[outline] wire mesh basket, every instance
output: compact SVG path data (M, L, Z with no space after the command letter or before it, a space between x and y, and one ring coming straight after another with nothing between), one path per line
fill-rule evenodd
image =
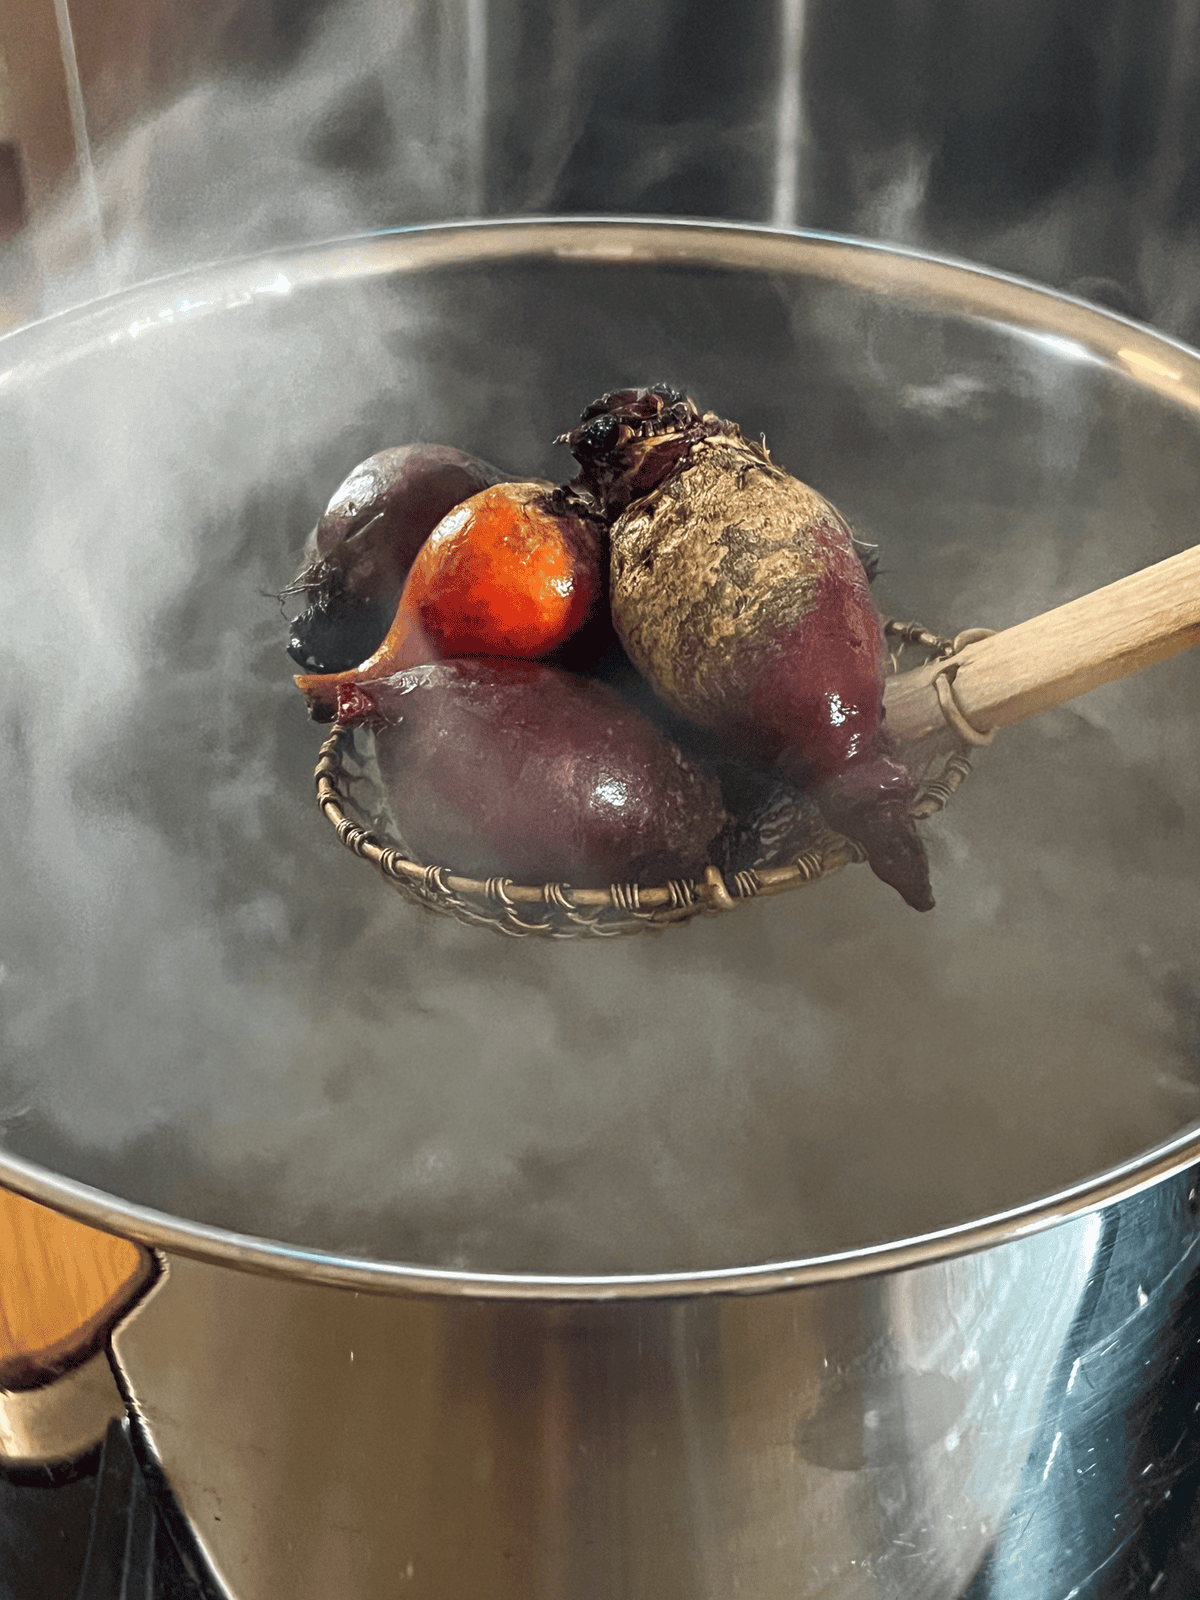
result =
M648 885L625 881L602 887L577 887L561 882L522 885L504 877L477 878L457 872L452 864L422 862L404 843L388 813L368 731L335 723L321 748L315 775L318 806L346 850L370 863L381 877L406 899L470 925L486 927L510 936L609 937L682 923L699 916L725 914L750 901L789 892L867 859L861 846L829 828L815 805L798 797L761 818L748 865L732 870L710 862L701 876ZM964 744L952 739L949 754L944 747L931 751L914 806L915 815L922 819L942 810L973 768ZM888 622L884 632L894 646L893 668L906 648L919 647L929 659L951 656L958 641L942 639L917 625Z

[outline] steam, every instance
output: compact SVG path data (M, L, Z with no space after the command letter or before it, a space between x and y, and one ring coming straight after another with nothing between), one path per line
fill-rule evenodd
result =
M44 275L45 310L76 303L93 295L202 262L384 226L479 213L482 208L480 159L484 148L486 9L476 0L396 6L349 0L321 11L306 47L286 72L244 72L202 80L124 135L86 153L87 181L65 195L39 225L35 253Z
M277 254L266 266L170 283L89 322L69 351L22 335L0 393L0 476L6 495L0 622L0 738L11 794L0 834L0 1131L11 1148L119 1193L188 1216L328 1249L478 1268L594 1272L730 1265L896 1238L1036 1197L1150 1147L1196 1117L1200 1009L1191 867L1200 846L1193 661L1182 661L999 740L950 812L929 828L938 910L918 919L864 871L655 938L573 945L506 942L414 910L340 849L310 802L317 736L292 688L277 594L327 496L356 461L389 443L439 438L523 473L563 474L549 442L603 387L665 376L756 431L884 547L883 607L941 628L1013 621L1174 549L1198 489L1193 422L1151 395L987 327L947 327L916 309L780 281L749 286L698 270L572 265L374 278L370 244L317 282ZM480 123L446 87L481 69L478 7L348 5L329 14L288 79L200 84L95 162L111 271L121 283L260 248L479 209ZM56 300L78 300L96 285L84 221L67 200L36 241ZM556 132L529 167L523 205L551 199L587 104L561 91ZM918 214L919 184L891 175L892 216Z

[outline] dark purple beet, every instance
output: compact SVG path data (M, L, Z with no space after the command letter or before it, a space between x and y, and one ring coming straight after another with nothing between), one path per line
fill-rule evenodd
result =
M497 469L450 446L416 443L384 450L356 466L335 492L306 545L304 568L283 594L305 596L308 610L293 623L288 649L294 660L310 671L330 672L351 669L367 659L382 640L393 618L408 570L430 531L459 503L504 478Z
M884 727L883 693L886 659L881 621L868 592L870 572L847 524L827 500L773 463L765 447L744 439L736 425L700 411L679 391L658 387L610 392L587 408L578 427L562 437L581 464L574 490L593 500L610 523L612 620L627 653L667 706L708 731L720 745L812 795L830 824L862 847L873 870L918 910L932 907L928 868L913 811L917 786L898 758Z
M702 875L726 821L718 786L609 686L540 663L493 659L458 659L402 672L391 678L357 686L339 701L339 721L363 721L375 728L379 765L399 834L422 861L478 878L504 876L521 883L564 882L583 888L635 881L645 886Z

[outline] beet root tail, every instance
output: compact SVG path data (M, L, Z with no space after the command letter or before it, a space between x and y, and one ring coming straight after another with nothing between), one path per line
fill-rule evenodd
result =
M916 787L906 769L893 757L880 753L855 764L823 785L814 796L828 824L865 850L869 867L880 880L894 888L914 910L929 911L934 905L927 854L912 811Z

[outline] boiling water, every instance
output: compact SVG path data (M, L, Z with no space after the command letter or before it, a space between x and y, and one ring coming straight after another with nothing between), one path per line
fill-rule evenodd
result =
M309 798L317 740L291 687L277 592L329 490L370 450L417 437L460 443L520 473L564 471L547 443L602 388L666 377L768 438L777 456L830 495L884 554L881 605L942 629L1013 622L1180 547L1195 524L1200 458L1190 415L1076 352L892 302L884 273L871 292L699 269L503 268L372 287L366 247L314 292L285 258L220 289L203 277L14 353L0 396L0 481L5 482L0 733L12 787L0 838L0 1125L9 1147L125 1196L240 1229L397 1259L513 1270L653 1270L792 1257L908 1235L1034 1198L1144 1150L1196 1117L1200 1010L1192 890L1200 783L1191 718L1198 668L1183 660L1000 738L949 813L928 826L938 909L918 918L863 870L720 919L604 946L512 945L408 908L337 847ZM989 43L944 129L945 73L882 135L870 72L838 32L838 10L793 0L719 40L726 105L703 104L713 80L674 71L698 24L633 7L563 8L540 40L515 6L355 3L323 7L291 69L197 84L93 160L65 0L56 0L82 181L36 236L52 304L219 256L370 227L491 209L717 210L920 241L946 209L971 94L998 81ZM1003 190L996 215L977 215L978 172L936 243L1064 281L1103 239L1180 327L1195 315L1194 251L1161 242L1177 175L1162 161L1131 202L1098 204L1096 167L1041 211ZM1194 22L1182 16L1144 43L1158 131L1183 128ZM1015 122L1038 47L1024 18L1009 34Z
M190 1217L324 1248L447 1266L584 1273L687 1268L790 1258L907 1236L1038 1197L1143 1151L1200 1115L1193 863L1200 857L1200 784L1192 719L1198 665L1187 657L998 739L949 813L928 827L938 909L921 918L861 868L785 897L651 937L573 945L510 942L410 908L339 847L310 800L318 731L304 720L273 595L292 574L311 520L349 465L379 445L425 436L463 444L519 472L563 470L547 442L604 386L665 375L757 432L884 546L883 608L942 628L1014 621L1170 551L1200 488L1192 416L1104 368L985 322L973 324L826 282L570 260L374 279L384 243L366 244L317 274L299 258L174 285L25 339L5 386L4 752L11 783L3 840L1 1111L8 1147L125 1196Z

